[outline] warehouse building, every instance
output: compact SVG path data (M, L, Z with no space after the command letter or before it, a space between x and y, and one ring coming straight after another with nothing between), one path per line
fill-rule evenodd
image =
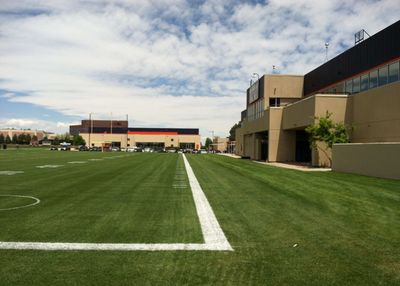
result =
M75 135L80 134L86 142L88 146L93 147L93 146L106 148L111 147L118 147L122 148L133 147L139 147L143 148L148 147L154 149L174 148L181 149L200 149L201 145L201 138L199 134L199 129L193 128L134 128L128 127L128 121L118 120L82 120L80 125L70 125L70 134Z
M256 160L275 162L308 162L315 166L328 166L329 161L323 149L310 150L305 128L313 123L316 117L325 115L327 111L332 113L332 120L343 122L351 127L350 138L352 143L358 143L358 150L363 150L358 157L354 149L349 157L366 165L367 156L361 154L382 154L377 156L385 159L386 164L391 164L388 147L400 151L400 83L399 79L400 39L400 20L390 26L354 46L305 75L264 75L247 89L247 105L241 116L241 128L236 130L236 154ZM346 146L334 146L333 151L335 168L335 151L338 164L346 161L340 160L353 144L346 144ZM400 152L395 155L400 159ZM397 177L393 174L388 177Z

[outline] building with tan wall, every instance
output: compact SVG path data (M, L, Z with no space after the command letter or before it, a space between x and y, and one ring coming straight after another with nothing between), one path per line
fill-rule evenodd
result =
M128 127L128 121L95 120L82 120L82 125L70 125L70 134L77 134L81 135L89 147L118 147L123 148L136 147L158 149L170 148L183 149L200 149L201 145L201 138L199 134L199 129L191 128L134 128Z
M328 112L332 113L332 119L337 122L343 122L351 128L350 135L351 142L358 143L393 142L400 144L400 27L400 20L392 25L346 51L305 75L265 75L247 89L247 98L246 109L242 111L241 122L241 128L236 129L236 153L241 156L257 160L276 162L305 162L317 166L326 166L330 164L327 156L331 156L331 151L324 148L316 150L311 150L305 128L314 123L317 116L323 116Z
M211 145L212 150L220 152L227 152L229 147L230 142L229 138L216 136L214 137L213 138L213 142Z
M46 132L42 130L21 129L14 129L8 128L10 129L0 129L0 134L3 134L4 138L5 137L9 136L12 139L14 135L17 136L24 134L25 135L29 135L33 138L35 136L37 137L37 141L41 141L42 140L51 133Z

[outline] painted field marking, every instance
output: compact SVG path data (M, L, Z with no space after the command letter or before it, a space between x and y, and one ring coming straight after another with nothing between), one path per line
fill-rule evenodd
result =
M28 207L33 206L40 203L40 200L38 198L30 196L16 195L0 195L0 197L11 197L24 198L28 198L34 200L34 202L33 203L21 206L14 207L8 208L0 208L0 211L3 211L14 210Z
M94 158L92 159L88 159L88 161L103 161L103 159Z
M205 243L116 243L77 243L59 242L55 243L51 242L0 242L0 249L29 250L88 250L105 251L109 250L118 251L176 251L180 250L187 251L234 251L231 246L218 222L216 217L191 167L184 154L182 154L191 189L204 240Z
M0 175L12 175L24 173L24 171L0 171Z
M41 166L36 166L36 168L42 168L40 169L45 168L58 168L63 166L65 165L43 165Z
M83 164L88 162L85 161L72 161L67 163L71 164Z

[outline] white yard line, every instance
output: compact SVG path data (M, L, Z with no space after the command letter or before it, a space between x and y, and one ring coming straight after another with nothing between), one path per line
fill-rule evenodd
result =
M62 243L54 242L56 243L42 242L0 242L0 249L25 250L45 250L49 251L53 250L90 250L103 251L107 250L122 251L173 251L184 250L188 251L197 250L212 251L231 250L233 249L223 249L218 245L195 243L154 243L156 244L148 243Z
M204 239L206 244L213 245L217 247L221 250L233 250L231 246L225 236L205 195L185 155L183 154L184 163L186 168L187 173L195 204L201 227Z
M206 197L199 183L196 178L192 169L184 154L183 155L184 163L192 192L195 205L205 243L90 243L34 242L0 242L0 249L29 250L89 250L104 251L108 250L121 251L177 251L181 250L186 251L234 251L224 234Z
M65 165L42 165L40 166L36 166L36 168L42 168L40 169L47 168L58 168L63 166Z
M0 175L12 175L24 173L24 171L0 171Z

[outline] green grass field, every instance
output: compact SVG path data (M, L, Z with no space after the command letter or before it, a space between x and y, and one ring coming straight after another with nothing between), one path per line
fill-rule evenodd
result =
M208 199L221 226L234 251L54 251L32 250L0 250L0 285L400 285L400 182L339 173L307 173L270 167L249 161L234 159L216 155L186 155L199 182ZM0 241L119 243L203 243L203 238L187 177L179 175L184 170L182 155L173 154L66 152L27 149L0 151L0 171L25 171L14 175L0 175L0 195L13 194L37 197L41 200L40 204L30 207L0 212ZM28 198L0 197L0 209L15 207L30 203ZM45 165L62 165L56 168L37 168ZM99 161L88 160L116 157Z

